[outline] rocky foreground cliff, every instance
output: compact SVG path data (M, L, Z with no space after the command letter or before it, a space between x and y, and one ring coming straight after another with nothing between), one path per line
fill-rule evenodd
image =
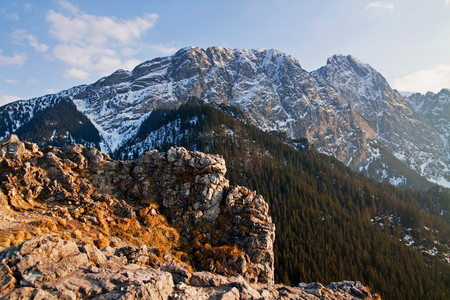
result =
M180 148L170 149L166 154L151 150L135 161L114 161L96 149L73 144L62 148L48 147L42 150L35 144L19 141L14 135L0 143L0 246L3 250L0 254L0 299L134 299L138 298L155 299L357 299L373 298L359 282L332 283L326 287L318 283L302 284L295 288L274 284L274 261L273 244L275 236L275 227L268 212L268 206L262 197L244 187L232 187L225 177L226 169L224 159L217 155L209 155Z

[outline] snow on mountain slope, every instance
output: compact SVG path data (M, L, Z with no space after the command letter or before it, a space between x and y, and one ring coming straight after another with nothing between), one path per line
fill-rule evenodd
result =
M345 162L356 162L361 161L367 141L376 137L371 127L337 91L323 80L312 76L302 68L295 58L275 50L245 50L214 47L205 50L193 47L180 49L174 56L151 60L138 66L131 72L120 70L88 87L73 98L79 110L86 114L98 128L104 139L103 151L114 151L126 139L136 133L140 123L155 108L175 108L193 96L200 98L210 103L218 104L222 103L238 107L248 114L253 123L262 129L284 131L294 138L306 137L323 152L337 157Z
M112 153L137 133L142 123L154 110L164 108L173 109L195 97L212 104L223 104L240 108L251 122L265 131L280 131L295 139L306 138L321 152L334 156L355 169L370 171L369 164L388 167L371 174L376 178L388 180L401 177L382 157L374 158L373 154L384 144L400 159L412 168L434 180L441 179L448 180L448 173L437 170L440 163L448 168L448 163L435 150L444 145L430 123L415 112L405 100L389 87L383 77L369 66L362 64L353 57L334 56L325 67L311 73L304 70L295 58L274 49L266 50L262 49L252 50L211 47L206 50L194 47L186 47L169 57L156 58L139 65L130 72L120 70L89 85L78 87L53 95L28 100L24 106L18 102L0 108L7 119L0 133L4 136L12 132L32 118L34 109L38 110L63 97L70 98L81 112L87 116L99 132L101 139L101 151ZM383 149L382 154L389 150Z
M42 111L59 103L62 99L67 98L74 93L78 93L83 90L86 86L77 86L65 91L63 91L57 94L53 94L27 100L20 100L0 107L0 140L13 133L21 126L31 120L37 112Z
M336 55L328 59L327 65L311 73L324 79L337 88L375 130L378 138L395 156L420 174L435 182L450 187L450 166L449 151L445 147L438 133L430 122L416 111L397 91L391 89L384 77L370 66L361 62L353 56ZM445 127L449 124L447 118L441 125Z
M439 134L447 151L447 155L450 155L450 89L443 89L437 94L430 92L426 93L425 95L418 93L409 96L406 99L416 110L419 113L427 119L434 127Z

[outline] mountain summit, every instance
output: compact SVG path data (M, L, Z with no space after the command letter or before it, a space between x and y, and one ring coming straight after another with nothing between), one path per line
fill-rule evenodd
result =
M327 66L311 73L304 70L296 58L274 49L261 49L253 50L210 47L205 50L195 47L187 47L168 57L156 58L139 65L130 72L120 70L89 85L79 86L56 94L13 103L0 108L0 114L4 120L0 127L0 136L5 136L18 130L33 120L35 115L65 101L76 105L75 112L81 113L89 119L81 123L87 126L93 125L98 132L99 140L83 137L83 142L98 146L107 153L111 153L137 134L142 124L156 109L174 109L194 97L213 105L234 106L243 111L250 122L263 130L282 132L291 139L307 138L319 151L336 157L346 164L379 180L409 186L414 185L411 176L400 170L402 162L427 179L450 187L449 170L449 155L433 125L425 118L418 114L402 96L390 88L385 79L371 67L360 62L352 56L336 55L328 59ZM41 140L48 140L57 138L76 141L70 130L59 128L49 131L49 135Z
M397 91L392 89L383 76L370 66L362 63L356 58L352 56L335 55L327 60L327 65L311 73L322 78L337 88L343 95L375 130L378 140L384 144L395 157L423 176L439 181L439 176L449 179L449 152L445 149L444 144L432 123L431 119L426 119L415 110Z

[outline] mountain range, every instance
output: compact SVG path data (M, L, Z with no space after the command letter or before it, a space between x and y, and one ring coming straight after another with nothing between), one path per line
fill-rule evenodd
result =
M212 47L205 50L195 47L187 47L168 57L156 58L138 65L131 71L118 70L92 84L79 86L54 94L16 102L0 107L0 138L15 132L21 138L36 142L41 145L59 145L76 142L89 146L95 146L109 154L115 153L142 131L142 125L160 109L174 109L194 98L218 107L236 107L243 112L246 121L265 131L276 133L292 141L305 139L320 152L333 156L352 168L376 179L400 186L428 189L436 184L450 188L449 105L450 90L444 89L438 94L414 94L406 98L391 88L383 76L371 67L352 56L336 55L328 59L327 64L323 67L311 72L304 70L296 58L276 50L253 50Z

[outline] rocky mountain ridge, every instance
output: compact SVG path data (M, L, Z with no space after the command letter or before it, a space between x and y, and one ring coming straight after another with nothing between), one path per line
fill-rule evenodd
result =
M230 187L224 176L226 171L223 157L188 151L183 148L174 148L166 153L148 152L136 161L114 161L96 149L73 144L61 148L49 147L41 150L36 144L20 141L14 135L1 142L0 155L1 242L4 249L0 253L1 299L82 299L87 297L95 299L134 299L146 297L156 299L278 299L283 297L287 299L371 299L371 294L358 282L333 283L326 287L318 283L302 284L294 288L273 284L273 245L275 228L268 213L268 206L262 197L243 187ZM193 264L198 271L193 273L189 263Z
M294 139L305 138L323 153L334 156L355 169L363 171L380 181L385 180L395 184L411 186L397 166L401 161L413 170L433 181L448 186L448 155L434 127L414 110L399 94L391 89L380 73L352 58L337 56L329 59L326 67L310 73L304 70L295 58L276 50L252 50L211 47L206 50L194 47L181 48L174 56L158 58L142 63L130 72L119 70L93 84L76 87L60 93L5 106L0 111L4 123L0 123L0 137L12 133L32 119L34 114L64 99L72 101L97 129L101 139L99 145L102 151L111 153L137 134L141 125L156 109L175 108L194 97L215 105L235 106L242 110L253 124L266 131L279 131ZM383 159L390 150L399 161L393 164L392 159ZM68 136L65 130L54 135Z
M344 96L374 129L378 140L387 147L392 154L418 173L428 178L434 178L433 182L439 182L440 173L444 178L448 178L449 152L447 148L447 141L441 139L439 132L433 122L440 120L440 128L448 127L450 123L448 117L431 116L429 112L421 113L418 105L413 105L413 101L407 100L396 91L392 89L382 75L368 65L361 62L353 56L336 55L328 59L327 65L311 73L322 78L339 89ZM441 98L441 106L447 105L444 98ZM443 179L441 184L448 185ZM444 112L441 108L437 110Z
M450 89L443 89L437 94L430 92L425 94L415 93L405 98L414 108L414 109L430 122L436 130L440 137L448 155L450 146Z

